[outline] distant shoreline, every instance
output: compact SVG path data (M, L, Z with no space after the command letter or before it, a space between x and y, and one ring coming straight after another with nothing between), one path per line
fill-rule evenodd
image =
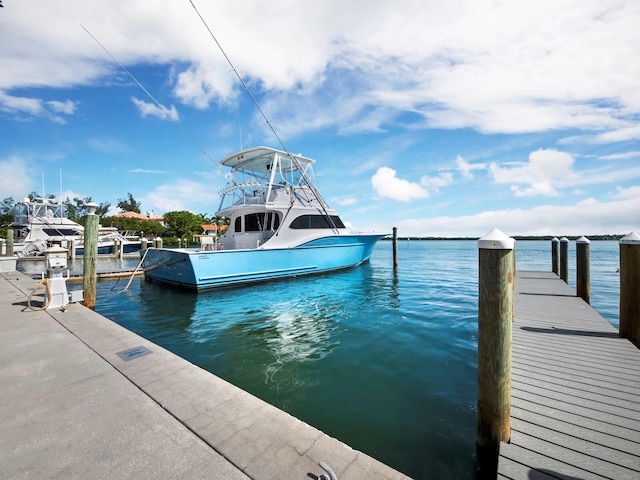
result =
M416 237L412 236L408 237L407 236L401 237L399 235L398 240L420 240L431 241L435 240L439 241L454 240L478 241L479 237L440 237L434 236ZM587 235L586 238L595 241L617 241L627 234L616 234L614 235ZM517 241L522 240L549 241L554 237L548 236L516 236L511 237ZM581 236L579 235L565 235L570 240L574 241ZM392 240L392 237L386 237L381 240L385 241ZM561 238L564 236L559 236L556 238Z

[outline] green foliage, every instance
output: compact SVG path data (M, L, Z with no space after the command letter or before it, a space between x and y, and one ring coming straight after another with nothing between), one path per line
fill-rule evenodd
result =
M175 211L164 214L164 220L167 227L166 234L178 237L183 237L201 233L201 225L208 223L207 219L201 215L197 215L187 211Z
M84 199L77 197L75 197L72 202L68 197L63 203L65 210L65 216L70 219L79 223L84 224L83 219L88 214L86 206L88 203L92 202L92 197L85 197ZM101 202L96 210L96 215L101 216L107 213L111 205L109 202Z
M226 217L219 216L215 216L211 218L211 224L214 224L218 226L230 225L230 218Z
M28 194L29 201L33 201L37 199L42 198L36 191L33 191ZM50 194L43 198L45 198L51 200L55 199L57 197L53 194Z
M4 217L4 216L8 216L12 217L15 201L13 197L7 197L0 201L0 215ZM4 221L0 222L4 224Z
M117 207L123 212L131 211L132 212L140 213L141 202L136 201L131 193L127 193L128 197L125 199L118 199Z
M165 234L166 228L158 222L133 218L117 217L111 216L102 218L101 219L101 224L106 227L116 227L121 231L129 231L144 232L145 237L150 238L158 236L164 236Z
M6 238L7 234L6 233L8 229L8 225L12 223L13 219L13 206L15 202L13 197L8 197L0 201L0 238Z

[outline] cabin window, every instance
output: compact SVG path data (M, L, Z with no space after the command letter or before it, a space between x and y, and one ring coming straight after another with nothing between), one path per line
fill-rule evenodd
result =
M14 222L19 225L24 225L28 224L28 209L26 205L22 204L18 204L15 208L14 213Z
M262 231L263 229L265 214L263 213L252 213L254 214L249 214L245 216L245 232L253 232Z
M298 229L328 229L336 227L337 228L346 228L339 217L335 215L331 216L331 221L330 223L326 215L302 215L293 220L289 228Z
M236 233L247 232L259 232L267 230L277 230L280 224L280 214L273 212L269 212L267 213L258 213L248 214L244 216L244 230L242 227L242 216L237 217L235 220L235 226L234 228Z
M276 213L272 212L268 212L267 215L266 226L267 224L267 230L271 230L275 231L279 228L280 222L280 216Z

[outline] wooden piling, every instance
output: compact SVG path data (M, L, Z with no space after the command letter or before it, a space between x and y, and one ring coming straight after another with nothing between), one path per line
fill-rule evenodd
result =
M95 213L95 207L88 203L89 214L87 215L84 233L83 273L83 291L84 305L89 308L95 309L96 299L97 268L98 241L99 217Z
M552 272L559 276L560 271L559 254L559 245L560 241L557 237L553 237L551 241L551 246L552 268Z
M3 256L4 254L4 247L5 239L0 238L0 256Z
M633 232L620 239L620 312L620 328L619 332L620 336L629 339L636 347L640 348L640 235Z
M141 250L146 250L148 247L148 242L147 238L143 237L142 237L140 241L141 241Z
M7 232L7 237L6 242L7 240L6 251L6 256L9 257L14 255L14 232L12 229L8 229Z
M576 284L577 296L581 298L590 305L590 242L586 237L582 236L576 240Z
M511 358L511 341L513 310L514 241L498 230L494 229L478 241L479 253L478 339L478 391L477 436L476 446L480 478L494 478L497 470L497 460L501 441L507 442L510 438L511 387L510 382Z
M393 245L393 268L397 268L398 264L398 260L397 239L397 227L393 227L393 241L392 239Z
M563 237L560 241L560 278L566 282L564 283L568 283L568 260L569 240L567 237Z
M156 237L154 240L154 247L157 248L162 248L163 244L163 241L161 237Z
M513 242L513 269L512 267L513 275L512 288L515 295L516 283L516 276L517 272L516 259L516 242L515 238L511 237L511 239ZM512 308L512 322L515 322L515 309Z

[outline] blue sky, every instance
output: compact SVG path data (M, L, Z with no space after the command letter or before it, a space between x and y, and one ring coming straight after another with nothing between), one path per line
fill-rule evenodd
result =
M327 0L320 2L285 0L192 1L249 87L289 151L316 159L316 179L325 198L354 229L388 232L396 225L401 236L480 236L496 227L510 235L563 235L623 233L640 230L640 87L640 1L531 1ZM0 15L3 43L0 53L0 197L21 198L33 190L50 194L87 197L114 205L131 191L144 210L158 213L182 209L214 215L224 178L214 164L226 155L254 145L280 147L188 0L133 0L117 3L92 0L4 0ZM84 26L196 140L196 146L84 30Z

